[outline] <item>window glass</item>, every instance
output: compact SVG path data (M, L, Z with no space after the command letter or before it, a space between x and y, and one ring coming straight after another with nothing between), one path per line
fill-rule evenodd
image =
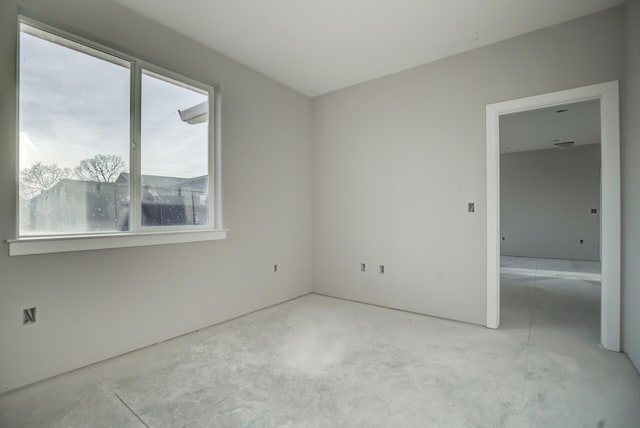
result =
M207 92L149 71L143 70L142 76L141 109L141 164L142 202L141 223L145 226L205 225L209 223L208 130L209 114L208 110L209 100Z
M213 88L77 37L25 19L20 25L19 67L19 229L18 236L68 235L119 232L153 232L153 227L193 228L207 231L212 223L210 177L213 166L209 165L211 125L209 109Z
M118 58L36 29L21 23L20 41L19 136L19 235L36 235L123 231L129 230L129 213L130 187L124 178L129 172L130 110L130 64Z

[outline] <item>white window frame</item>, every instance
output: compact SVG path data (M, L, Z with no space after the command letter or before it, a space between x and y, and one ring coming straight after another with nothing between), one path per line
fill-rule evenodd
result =
M18 19L18 42L16 59L18 63L17 84L16 92L17 102L16 112L19 116L19 68L21 23L37 29L88 47L123 60L129 63L131 76L130 95L131 104L130 115L130 196L129 231L104 232L88 234L58 234L20 236L19 176L20 166L19 126L16 127L16 222L15 226L16 238L7 240L10 256L115 248L204 241L225 239L227 230L222 227L221 196L221 137L220 124L221 86L216 83L204 83L159 66L135 56L125 53L63 29L20 15ZM140 175L141 155L141 86L143 70L196 88L208 94L210 116L208 122L208 159L209 225L160 226L142 226L141 219L142 205Z

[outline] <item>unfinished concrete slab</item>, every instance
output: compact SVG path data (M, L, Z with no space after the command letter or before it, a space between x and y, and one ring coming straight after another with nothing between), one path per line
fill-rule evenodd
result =
M0 396L0 426L20 427L129 426L167 427L388 426L478 426L631 427L640 420L640 378L626 356L599 348L599 284L594 282L503 276L503 321L498 330L315 295L309 295L262 311Z

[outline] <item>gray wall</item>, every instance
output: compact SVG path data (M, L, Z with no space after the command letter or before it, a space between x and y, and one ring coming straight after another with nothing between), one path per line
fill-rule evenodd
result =
M485 107L491 103L618 79L622 76L622 7L618 7L358 85L313 99L314 129L313 163L314 167L314 251L313 288L320 293L481 324L486 323L486 238ZM358 271L361 261L373 265L387 265L383 276L371 269L365 273ZM476 202L476 214L467 214L467 202Z
M18 3L116 46L125 46L132 53L196 79L219 82L223 87L222 115L224 218L230 236L224 241L28 256L9 258L6 245L0 253L0 392L219 322L311 291L311 104L309 98L114 3L101 0L25 0ZM0 239L15 237L16 117L15 113L16 3L12 0L1 0L0 9ZM22 326L22 308L37 305L38 321L34 325ZM272 273L275 262L280 266L277 274Z
M549 149L502 154L500 158L501 236L505 238L501 243L501 255L600 261L600 143L575 147L570 150ZM597 214L590 213L592 208L597 209Z
M313 230L313 287L317 292L483 324L485 320L485 104L621 78L622 72L622 7L542 30L316 98L312 101L256 72L113 3L99 0L18 0L21 4L168 68L199 79L223 83L224 218L230 233L226 241L16 257L0 252L0 392L184 333L311 291L311 235ZM0 238L12 238L15 233L15 90L16 0L1 0L0 9ZM625 114L623 160L626 325L638 325L640 276L638 269L640 208L638 126ZM637 32L630 22L638 23L638 1L631 0L632 16L627 19L628 43L627 88L635 88L635 96L625 97L625 104L636 118L639 110L638 81ZM625 329L625 349L638 361L640 346L637 330ZM21 325L21 308L38 305L38 323L27 327ZM469 200L477 203L476 214L465 213ZM358 272L361 261L370 264L367 273ZM386 264L386 275L377 274L377 264ZM272 273L272 264L280 263L279 273Z
M622 271L623 287L623 313L624 317L623 332L623 348L640 371L640 119L640 0L628 0L626 4L625 31L625 73L622 86L622 181L623 249L622 253L623 261Z

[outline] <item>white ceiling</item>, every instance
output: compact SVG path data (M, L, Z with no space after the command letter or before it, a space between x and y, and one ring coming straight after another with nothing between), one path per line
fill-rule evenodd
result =
M592 144L601 142L600 127L600 100L588 101L557 106L501 116L500 121L500 152L505 153L554 148L555 143L560 142L573 141L575 146L580 145ZM567 110L562 113L558 110Z
M268 0L113 0L176 31L196 40L309 96L315 96L412 67L624 3L622 0Z

